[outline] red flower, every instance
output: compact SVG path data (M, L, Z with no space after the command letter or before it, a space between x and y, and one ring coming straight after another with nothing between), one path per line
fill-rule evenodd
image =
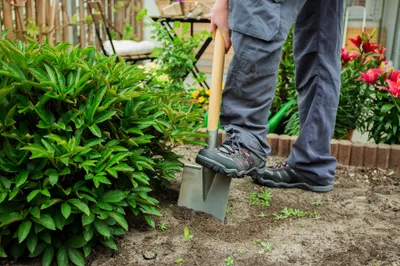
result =
M391 95L397 98L400 98L400 78L398 78L396 82L395 82L391 80L387 80L387 84L389 85L389 90L388 90Z
M366 73L360 72L360 75L363 77L361 78L356 79L356 81L363 81L371 85L374 85L377 81L379 77L379 75L383 73L383 70L381 69L369 69Z
M342 52L342 56L341 54L343 65L347 65L347 63L351 61L355 58L359 56L359 54L349 54L348 50L346 48L342 48L341 50Z
M187 103L192 104L198 103L198 100L191 100Z
M375 44L371 44L370 41L366 41L366 42L362 44L362 48L365 53L368 53L373 52L378 48L381 46Z
M386 49L387 48L381 47L377 52L376 50L377 53L383 55L385 53Z
M358 48L360 48L360 47L362 43L362 38L359 34L356 39L352 38L348 39Z
M386 81L387 85L388 83L389 88L388 88L384 86L379 86L378 88L388 91L392 96L396 98L400 98L400 70L398 70L391 73L389 71L388 75L388 79Z

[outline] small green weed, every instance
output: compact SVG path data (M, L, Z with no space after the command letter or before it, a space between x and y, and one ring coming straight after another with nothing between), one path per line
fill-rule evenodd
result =
M175 262L177 264L181 263L182 261L183 263L183 259L182 258L178 258Z
M239 248L238 251L241 255L242 254L247 253L248 249L244 248Z
M256 206L269 207L270 205L269 201L270 201L272 196L271 195L267 188L263 189L259 192L252 192L248 199L248 201L251 205Z
M234 260L230 257L226 258L225 261L226 265L234 265Z
M192 240L193 236L194 235L191 235L188 227L185 227L184 230L184 234L186 241L188 241Z
M313 206L321 206L322 204L321 200L317 200L311 204L315 205Z
M260 240L256 240L256 244L260 245L263 248L262 253L265 252L271 252L273 249L273 244L270 242L265 242Z
M229 200L227 205L226 212L226 216L229 217L232 213L232 204Z
M162 231L164 231L168 229L167 225L163 223L162 223L158 225L158 228Z
M266 215L265 216L264 212L262 212L258 215L261 217L265 217Z
M284 208L280 213L276 212L274 212L274 220L276 221L286 219L292 217L298 218L303 217L307 217L316 219L320 219L321 218L319 212L317 211L310 212L297 209L289 208Z

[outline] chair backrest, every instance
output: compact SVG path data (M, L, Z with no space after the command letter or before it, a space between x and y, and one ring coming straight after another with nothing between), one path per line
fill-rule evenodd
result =
M109 56L106 51L104 45L101 33L101 24L104 27L108 38L111 44L112 49L115 55L116 51L113 42L112 37L108 23L106 18L100 1L88 1L87 4L88 9L91 16L93 20L95 27L96 34L99 40L100 44L102 50L105 55Z

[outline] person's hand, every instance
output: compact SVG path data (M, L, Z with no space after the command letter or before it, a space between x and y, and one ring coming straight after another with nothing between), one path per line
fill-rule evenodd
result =
M225 42L225 45L226 51L227 53L232 45L231 40L231 31L228 24L228 15L229 11L228 2L230 0L217 0L212 10L213 11L206 15L211 20L210 31L212 33L214 40L218 28L221 32L224 38Z

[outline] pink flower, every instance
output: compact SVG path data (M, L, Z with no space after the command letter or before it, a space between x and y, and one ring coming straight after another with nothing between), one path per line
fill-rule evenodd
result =
M366 73L360 72L360 75L363 77L361 78L356 79L356 81L363 81L371 85L377 84L376 83L379 77L379 75L383 73L383 69L369 69Z
M362 44L362 48L365 53L368 53L373 52L378 48L381 46L375 44L371 44L370 41L366 41L366 42Z
M389 90L388 90L390 94L396 98L400 98L400 78L398 78L396 82L395 82L391 80L387 80L387 84L389 85Z
M358 48L360 48L360 47L362 43L362 38L359 34L355 39L353 38L348 39Z
M351 61L355 58L359 56L359 54L349 54L348 50L346 48L342 48L341 51L342 51L341 58L342 56L342 61L344 66L348 64L347 63Z

